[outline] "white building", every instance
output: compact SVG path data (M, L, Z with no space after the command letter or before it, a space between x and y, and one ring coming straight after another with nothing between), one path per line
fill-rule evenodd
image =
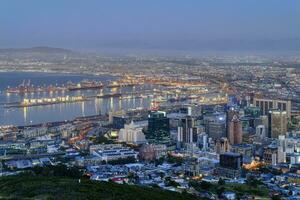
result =
M300 139L297 137L288 137L285 135L279 135L278 142L278 161L279 163L283 163L287 162L291 164L300 163Z
M256 128L256 135L259 139L263 139L267 137L267 133L265 125L258 125Z
M90 149L92 155L98 158L99 160L104 161L108 161L122 159L133 157L136 159L138 154L132 149L125 147L119 146L121 145L115 145L111 144L109 145L97 145L98 148L92 148L94 149L92 150ZM95 145L93 146L95 147Z
M48 128L46 127L39 127L35 128L27 128L22 131L22 135L26 138L30 138L46 135L48 130Z
M125 124L124 128L119 130L118 141L123 142L135 144L141 144L146 143L146 141L144 133L142 131L143 127L140 125L136 124L134 124L133 120L129 125Z

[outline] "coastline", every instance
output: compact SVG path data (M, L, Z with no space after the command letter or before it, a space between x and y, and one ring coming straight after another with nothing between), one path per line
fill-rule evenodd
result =
M83 76L81 75L93 76L97 77L98 76L103 76L103 75L115 77L120 77L121 75L114 74L110 73L96 73L79 72L61 71L54 71L34 70L4 70L0 69L0 73L32 73L55 74L64 76L65 75L74 75Z

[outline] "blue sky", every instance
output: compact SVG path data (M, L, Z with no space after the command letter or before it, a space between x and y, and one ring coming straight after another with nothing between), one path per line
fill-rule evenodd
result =
M44 45L71 48L101 48L102 46L125 47L133 45L158 47L162 44L166 45L175 43L177 47L186 42L192 43L194 41L207 43L221 41L250 41L300 39L300 0L295 0L0 0L0 48L40 46Z

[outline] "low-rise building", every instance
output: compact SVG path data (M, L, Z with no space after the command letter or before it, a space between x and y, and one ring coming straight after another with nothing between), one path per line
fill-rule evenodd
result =
M138 154L132 149L125 147L117 145L118 146L110 145L108 146L104 145L103 146L97 149L95 149L91 152L93 156L94 156L98 158L102 161L106 161L106 162L114 160L123 159L129 158L132 157L136 159Z

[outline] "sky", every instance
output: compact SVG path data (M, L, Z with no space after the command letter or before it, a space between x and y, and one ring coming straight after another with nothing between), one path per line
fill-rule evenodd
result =
M300 0L294 0L46 0L0 0L0 48L8 48L46 46L80 49L122 48L193 49L256 49L265 48L300 49Z

